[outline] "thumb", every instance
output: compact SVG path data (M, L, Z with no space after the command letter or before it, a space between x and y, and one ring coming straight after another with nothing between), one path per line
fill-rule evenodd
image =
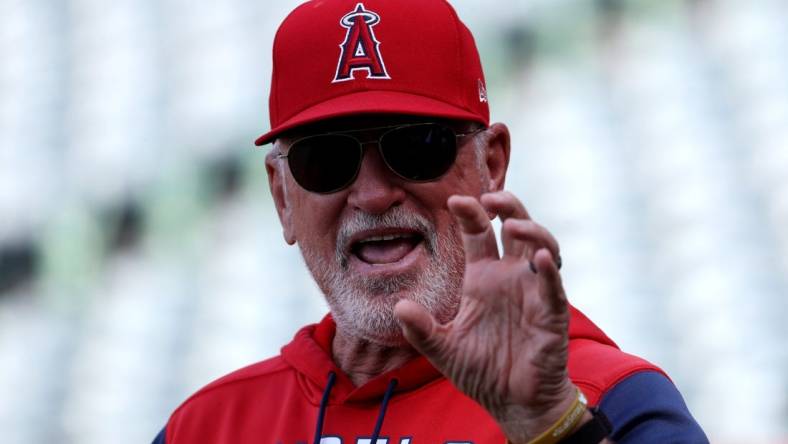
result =
M394 306L394 314L399 322L406 340L419 352L432 360L438 358L445 336L444 330L441 326L422 305L410 300L401 300Z

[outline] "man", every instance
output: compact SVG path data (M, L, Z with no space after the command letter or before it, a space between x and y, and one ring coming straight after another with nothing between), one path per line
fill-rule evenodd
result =
M208 385L179 406L155 441L161 443L390 443L405 444L466 443L707 442L676 389L660 369L639 358L625 354L587 318L568 304L559 273L561 261L557 242L547 230L532 221L521 201L503 189L511 150L506 125L490 123L484 78L473 37L445 0L313 0L297 8L284 20L275 39L270 106L271 130L256 141L257 145L275 143L266 160L270 186L287 243L298 244L307 266L327 299L331 312L321 323L303 328L279 356L242 369ZM500 254L490 219L503 219Z

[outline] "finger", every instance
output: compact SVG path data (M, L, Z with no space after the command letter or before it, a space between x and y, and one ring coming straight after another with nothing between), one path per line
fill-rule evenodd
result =
M526 219L530 220L531 218L525 207L519 199L513 193L506 191L487 193L481 196L481 203L487 210L496 214L504 221L509 218Z
M513 219L523 219L530 220L530 216L522 203L518 198L508 191L502 191L500 192L488 193L481 196L481 203L488 212L498 215L502 222ZM506 231L502 231L501 240L504 256L521 257L527 249L527 246L507 235Z
M465 251L466 264L484 259L498 259L499 255L494 231L486 212L475 198L468 196L455 196L448 198L447 204L450 211L458 221Z
M394 314L402 329L404 337L415 349L428 358L438 367L440 367L442 356L443 345L445 341L445 330L422 305L410 300L401 300L394 306Z
M546 302L553 312L557 314L566 314L568 310L568 302L562 284L562 280L553 256L548 249L543 248L538 250L534 256L533 263L538 271L539 281L539 292L542 300Z
M516 243L518 247L508 250L504 247L504 255L510 255L516 257L520 257L524 254L526 258L532 261L535 252L541 248L547 248L556 260L556 265L560 264L560 252L558 243L554 236L545 228L538 224L529 220L515 219L510 219L504 222L502 229L502 239L510 238L510 243Z

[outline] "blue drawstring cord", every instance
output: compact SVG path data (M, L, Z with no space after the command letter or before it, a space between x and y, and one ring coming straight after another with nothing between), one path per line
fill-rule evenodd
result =
M398 382L397 379L392 379L389 384L384 395L380 410L372 436L370 440L370 444L376 444L380 433L390 398Z
M321 400L313 444L320 444L322 436L322 429L327 408L328 400L336 378L336 374L332 371L328 374L328 381ZM389 383L383 398L378 416L372 436L370 440L370 444L376 444L380 433L390 399L398 382L397 379L392 379Z
M322 429L328 401L330 393L332 389L335 382L336 376L335 372L331 371L328 376L328 381L321 400L315 434L313 444L319 444L322 436Z

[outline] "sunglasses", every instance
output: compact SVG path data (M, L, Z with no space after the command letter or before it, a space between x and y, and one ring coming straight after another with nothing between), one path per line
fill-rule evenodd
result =
M438 123L416 123L391 126L332 132L308 136L298 139L291 143L287 154L278 154L277 158L287 159L290 170L296 182L307 191L323 194L334 193L347 187L354 182L360 170L364 154L363 146L372 143L376 143L381 157L388 168L399 177L412 182L427 182L436 180L448 171L456 159L458 138L473 135L486 129L481 128L465 133L459 133L449 126ZM352 135L354 133L367 132L374 130L386 130L375 140L363 141Z

